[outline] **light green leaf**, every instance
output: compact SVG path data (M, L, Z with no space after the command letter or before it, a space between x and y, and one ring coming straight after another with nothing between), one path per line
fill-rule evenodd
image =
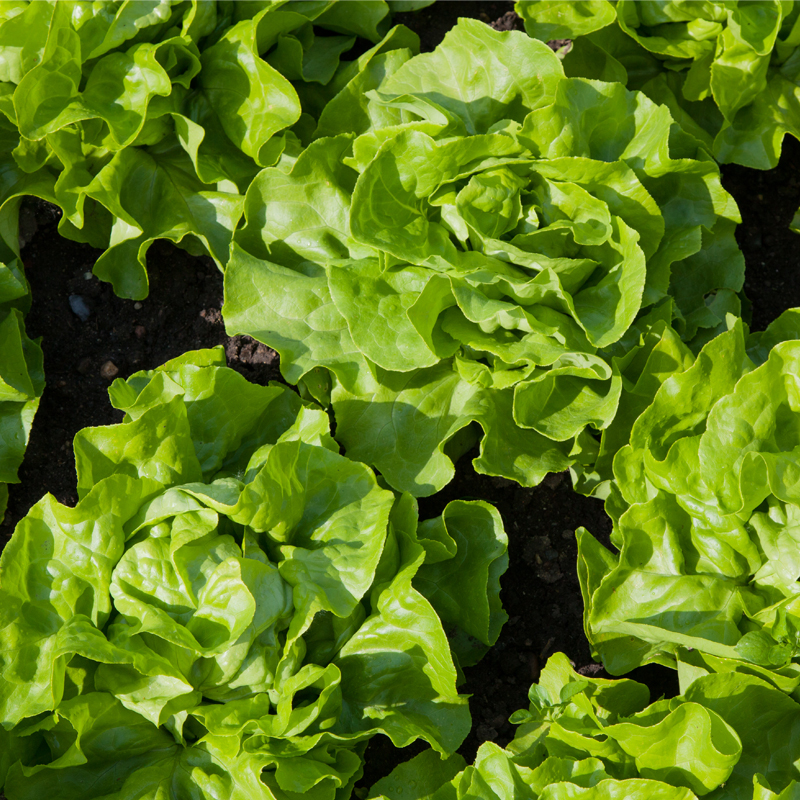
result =
M277 36L277 28L267 33L271 18L270 9L263 9L251 19L243 20L226 31L217 43L203 52L199 84L204 95L233 144L261 165L261 152L273 135L296 122L300 115L301 109L295 92L288 81L260 57L260 46L265 46L267 35Z
M476 20L464 19L445 36L444 42L432 53L421 55L404 65L381 86L381 93L391 95L410 94L431 100L462 120L468 134L485 134L493 124L503 119L520 119L525 112L546 104L563 73L558 59L546 46L517 32L497 32ZM484 67L473 73L467 65L474 61Z
M616 21L614 6L606 0L582 0L578 2L566 2L559 0L548 2L519 0L515 4L515 10L523 19L527 33L531 36L545 42L560 39L573 39L600 29Z
M118 153L96 176L86 190L87 194L110 211L115 217L108 249L96 262L94 270L98 277L111 282L117 294L132 299L143 299L147 296L148 284L145 266L145 252L156 238L165 238L178 243L188 236L199 240L208 253L220 264L226 262L233 231L241 214L242 198L236 194L208 190L192 173L191 163L179 148L146 153L142 149L126 148Z
M450 539L455 545L455 554L447 559L434 562L429 551L414 580L414 585L431 604L444 624L458 626L462 631L487 647L495 643L508 616L503 610L500 600L500 577L508 567L507 542L499 515L493 507L479 501L453 501L447 505L441 517L421 523L418 534L422 545L427 548L427 540ZM483 654L483 648L473 646L468 650L454 648L462 667L476 662Z
M340 723L345 731L375 730L384 732L396 746L404 746L418 736L424 738L441 754L448 755L455 751L469 730L470 718L466 702L455 691L456 672L444 633L433 609L426 599L412 587L411 580L424 558L423 549L401 533L399 537L401 565L396 577L373 600L375 611L341 650L336 662L342 672L343 708Z

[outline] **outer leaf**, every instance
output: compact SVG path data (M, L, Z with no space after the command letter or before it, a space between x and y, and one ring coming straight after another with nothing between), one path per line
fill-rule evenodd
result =
M262 149L274 134L295 122L301 113L296 94L287 80L260 58L259 37L266 37L271 15L265 8L251 20L243 20L228 30L214 46L203 52L200 82L203 92L232 142L259 164Z
M484 504L454 503L417 533L416 503L380 487L372 470L341 455L330 436L328 416L282 386L252 387L225 367L222 349L193 352L111 386L114 403L127 413L122 425L84 430L76 441L80 502L71 510L46 497L21 522L0 560L0 716L7 755L0 763L8 797L33 797L49 785L62 798L254 797L308 793L323 800L350 793L360 773L366 739L381 731L402 746L422 737L446 755L458 747L470 727L466 699L456 692L456 665L437 608L448 622L463 629L452 648L465 652L469 633L485 644L495 641L505 618L499 599L499 577L507 563L506 538L496 512ZM452 568L466 568L473 577L468 588L454 585ZM412 584L421 568L420 584L436 582L431 602ZM465 617L458 599L472 611Z
M599 448L588 432L612 425L624 387L624 356L655 318L668 322L674 313L687 340L696 348L724 326L725 313L737 309L743 269L731 232L738 214L719 184L717 169L694 139L677 130L667 109L623 88L564 78L551 51L514 32L504 35L464 20L433 54L381 62L391 72L359 107L354 124L363 132L352 142L345 134L315 140L299 157L264 170L247 193L247 225L236 234L226 278L226 317L229 331L253 334L281 352L284 375L335 411L338 437L351 455L377 465L391 485L421 496L442 487L452 474L451 459L467 448L479 424L485 433L477 469L534 485L550 470L573 466L590 471ZM488 79L482 62L472 83L455 81L454 65L478 63L478 52L498 66ZM641 313L658 302L653 319Z
M616 18L613 5L606 0L588 0L588 2L563 2L559 0L552 2L529 3L522 0L515 4L515 9L524 21L526 30L532 37L545 41L576 37L590 33L614 22Z
M352 146L350 137L340 136L314 143L300 155L289 173L277 168L264 169L249 187L244 207L247 224L237 236L237 242L251 254L268 259L272 249L283 260L324 260L350 257L350 248L358 250L350 235L348 215L349 196L354 184L354 176L341 162Z
M488 647L495 643L502 627L508 618L501 605L499 576L508 568L507 541L498 512L487 504L479 502L454 501L449 503L441 517L421 524L418 535L426 551L426 562L419 570L414 580L415 587L430 601L440 618L447 624L456 626L470 637ZM463 646L455 649L462 667L476 662L483 654L483 648L472 646L468 650ZM456 558L449 555L445 561L428 542L441 540L454 542Z
M468 134L486 133L493 124L502 119L519 119L525 112L546 103L563 73L558 61L548 48L526 41L524 37L515 33L497 33L476 20L464 19L447 34L440 48L430 54L422 55L404 65L381 86L381 93L401 95L409 94L430 100L462 120ZM485 65L484 69L474 72L463 68L474 59Z
M18 469L22 461L33 421L44 386L42 353L38 343L29 339L25 333L21 313L16 309L12 309L5 314L0 309L0 352L4 353L0 361L0 442L0 483L16 483Z
M726 790L731 798L752 797L754 773L761 773L769 784L779 790L791 783L796 776L792 753L800 732L800 707L796 702L756 677L730 674L724 675L711 675L694 683L686 695L687 700L698 702L721 715L742 740L743 753L726 784ZM782 735L776 737L778 729Z
M701 796L725 783L742 754L742 746L737 735L728 723L702 706L691 702L680 705L656 725L640 727L634 723L618 723L605 729L629 754L634 755L641 776L692 789ZM698 754L698 740L704 743L702 755Z
M107 208L116 218L111 233L110 247L98 260L94 269L98 276L113 283L116 294L132 299L144 299L147 295L147 277L145 267L145 253L155 238L166 238L178 243L188 236L199 239L207 251L221 264L225 262L233 230L241 214L242 200L239 195L208 190L193 176L177 153L166 151L160 156L129 148L121 151L94 179L87 189L87 194Z
M313 263L304 263L297 269L291 269L252 257L234 242L231 260L225 276L225 313L226 329L231 333L247 331L261 340L268 341L280 353L283 374L294 383L315 368L337 366L337 372L349 386L364 358L352 342L346 322L333 303L323 268Z

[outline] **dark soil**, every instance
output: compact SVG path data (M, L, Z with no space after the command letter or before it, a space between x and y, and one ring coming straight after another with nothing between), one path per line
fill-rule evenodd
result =
M763 330L786 309L800 306L800 236L789 229L789 225L800 204L800 141L788 136L784 139L782 156L777 167L769 171L758 171L735 165L723 165L722 170L722 183L737 201L744 222L737 228L736 237L746 261L745 292L752 305L751 329L755 331Z
M168 243L156 243L147 255L151 284L150 297L140 304L117 298L107 285L88 275L99 251L60 238L56 231L57 209L32 200L24 211L24 226L31 239L22 252L34 302L26 324L30 336L43 338L47 384L20 475L21 483L10 487L8 512L0 528L0 549L19 520L46 491L70 506L77 500L71 441L80 427L118 423L122 416L109 405L106 392L113 372L124 378L137 370L153 368L189 349L224 345L229 365L257 384L280 378L276 353L246 337L227 337L221 321L222 276L210 260L194 258ZM441 494L421 501L421 517L433 517L453 498L482 498L497 505L509 536L510 567L503 580L502 601L510 618L497 644L480 664L468 670L462 690L472 695L473 730L460 751L470 761L481 741L492 740L503 746L514 736L507 719L513 711L527 706L527 690L550 654L563 650L583 674L605 675L591 657L582 624L582 603L577 582L575 529L582 525L606 543L611 527L600 502L573 494L567 474L550 476L540 487L526 490L510 482L473 473L470 454L460 462L456 478ZM787 226L800 202L800 144L787 138L779 168L764 173L737 167L724 167L722 180L739 204L744 220L736 235L747 262L746 291L752 303L752 328L759 331L788 307L800 306L799 238ZM440 2L416 14L397 16L421 35L423 50L432 50L460 15L479 18L501 29L521 27L507 2ZM395 751L385 737L376 737L368 748L366 774L359 785L368 786L421 748ZM652 699L678 692L674 673L654 665L631 675L649 685ZM70 295L81 296L92 313L84 323L71 309Z

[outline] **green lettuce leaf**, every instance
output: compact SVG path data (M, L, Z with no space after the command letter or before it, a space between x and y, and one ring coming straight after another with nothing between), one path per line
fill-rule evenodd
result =
M18 471L24 457L33 421L44 387L43 355L38 342L30 339L25 332L23 313L30 303L28 284L19 266L19 262L15 257L6 264L0 264L0 521L4 515L8 494L7 484L19 482Z

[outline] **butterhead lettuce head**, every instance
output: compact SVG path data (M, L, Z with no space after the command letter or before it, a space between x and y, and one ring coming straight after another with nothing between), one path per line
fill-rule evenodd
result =
M506 541L497 511L483 502L451 502L440 517L418 524L415 500L383 488L370 468L342 456L330 435L328 416L283 385L256 386L225 366L221 348L188 353L157 369L114 382L109 395L126 416L120 425L82 430L74 440L80 502L70 509L46 495L19 524L0 561L0 782L9 800L53 794L66 798L293 798L298 792L331 799L347 793L360 774L366 740L380 731L401 747L420 737L445 754L456 749L470 728L466 698L456 692L457 663L473 664L496 639L506 618L499 601L499 576L507 566Z
M195 255L210 255L222 270L241 214L244 190L261 168L298 155L300 141L294 132L313 126L327 104L383 50L418 49L419 39L402 25L390 29L391 11L385 0L343 4L330 0L308 3L232 3L213 0L118 2L71 0L21 0L0 7L0 163L3 173L3 202L18 193L37 196L61 207L60 234L103 250L92 270L122 297L142 300L150 291L145 257L153 241L166 238ZM342 58L359 36L374 45L352 62ZM0 225L16 227L15 208L0 211Z
M434 52L415 56L390 52L362 75L360 102L341 95L330 105L341 113L322 117L312 142L291 167L265 168L250 185L245 202L246 225L236 232L226 278L225 319L229 332L246 332L279 350L284 376L334 409L338 438L351 456L376 466L391 486L420 496L432 493L451 480L454 458L481 438L476 470L534 486L548 473L596 458L596 442L589 432L603 430L614 418L623 384L618 359L656 317L673 321L690 344L724 327L725 312L738 310L744 263L732 236L739 212L720 184L718 168L703 148L674 122L667 108L621 86L565 77L559 60L545 45L517 32L498 33L478 21L462 19Z
M705 345L692 364L666 378L631 427L628 442L619 448L613 460L614 479L605 505L615 522L611 541L621 551L614 555L584 531L579 532L579 575L586 605L586 632L609 670L619 675L649 659L673 666L691 651L713 659L745 661L756 674L779 675L773 680L800 681L800 561L798 467L800 432L797 379L800 354L798 311L794 308L781 315L766 331L748 336L741 321Z

